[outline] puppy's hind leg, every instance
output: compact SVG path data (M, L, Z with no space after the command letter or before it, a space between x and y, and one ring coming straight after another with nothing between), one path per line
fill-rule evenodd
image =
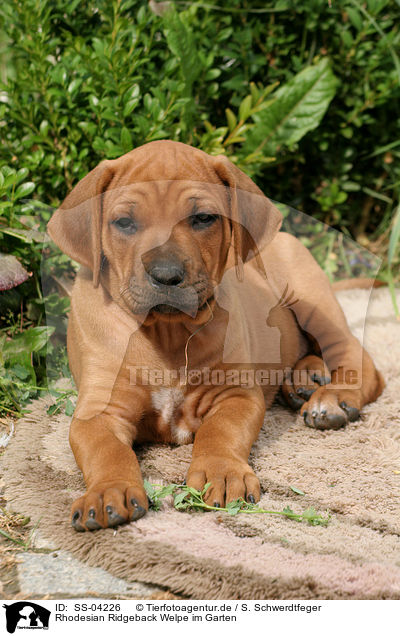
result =
M330 374L327 367L319 356L313 355L308 355L297 362L290 376L285 378L282 387L282 394L286 403L294 410L299 410L311 396L317 388L330 382Z
M361 380L360 386L354 386L342 368L336 369L330 374L322 359L316 356L311 355L304 358L297 363L294 369L292 378L286 379L282 388L282 393L289 405L295 410L300 410L306 425L323 430L330 429L338 429L344 426L349 422L353 422L359 419L361 408L367 403L375 400L381 393L384 387L384 382L382 376L375 368L368 354L363 350L362 362L362 369L359 373Z

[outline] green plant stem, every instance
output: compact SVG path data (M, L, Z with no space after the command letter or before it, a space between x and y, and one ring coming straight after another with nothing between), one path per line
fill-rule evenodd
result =
M26 545L26 542L22 541L11 536L10 534L5 531L1 529L0 530L0 535L4 536L6 538L14 543L15 543L24 547L25 549Z
M153 505L158 510L159 501L169 495L174 496L174 506L177 510L200 509L219 512L223 512L233 515L240 513L248 513L252 514L259 513L277 515L285 517L299 522L306 521L315 525L327 525L330 517L324 518L319 515L311 508L306 512L299 514L293 512L290 508L280 511L267 510L260 508L255 504L248 503L241 498L225 507L212 506L206 503L203 497L211 483L207 484L201 492L187 486L178 484L172 484L168 486L159 486L155 484L148 484L145 479L145 488L154 500ZM177 492L186 493L184 498L180 497L177 501Z
M6 411L11 414L15 416L16 415L15 411L12 410L8 408L3 405L1 407L2 410Z
M283 511L279 511L267 510L259 508L255 508L253 509L240 509L239 513L255 514L259 513L277 515L283 516L300 521L304 518L302 514L291 513ZM224 507L219 507L211 506L200 500L199 503L195 502L194 507L198 508L202 508L208 510L213 510L221 512L229 512L228 508Z
M388 274L388 285L396 317L397 321L398 320L400 319L400 311L397 302L396 294L395 291L396 291L393 276L392 271L389 267Z

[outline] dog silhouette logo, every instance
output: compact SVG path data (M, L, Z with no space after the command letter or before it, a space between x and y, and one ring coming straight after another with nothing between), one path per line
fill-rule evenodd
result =
M29 601L21 601L7 605L3 605L6 612L6 626L7 632L13 634L16 629L48 629L49 620L51 612L45 608L39 605Z

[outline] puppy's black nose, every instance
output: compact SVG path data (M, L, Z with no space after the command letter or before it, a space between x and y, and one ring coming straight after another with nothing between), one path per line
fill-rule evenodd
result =
M150 281L152 284L159 285L176 286L183 282L185 274L183 266L181 263L174 261L164 261L160 261L153 263L145 269L150 277Z

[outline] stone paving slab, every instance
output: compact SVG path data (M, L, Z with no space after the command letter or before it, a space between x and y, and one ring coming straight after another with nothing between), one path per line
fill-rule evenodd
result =
M22 553L18 555L18 563L17 568L20 592L23 597L36 598L47 596L62 598L74 597L79 598L97 597L106 598L114 597L149 598L164 592L159 588L141 583L129 583L110 574L101 568L86 566L65 551L60 550L49 554L31 553Z

